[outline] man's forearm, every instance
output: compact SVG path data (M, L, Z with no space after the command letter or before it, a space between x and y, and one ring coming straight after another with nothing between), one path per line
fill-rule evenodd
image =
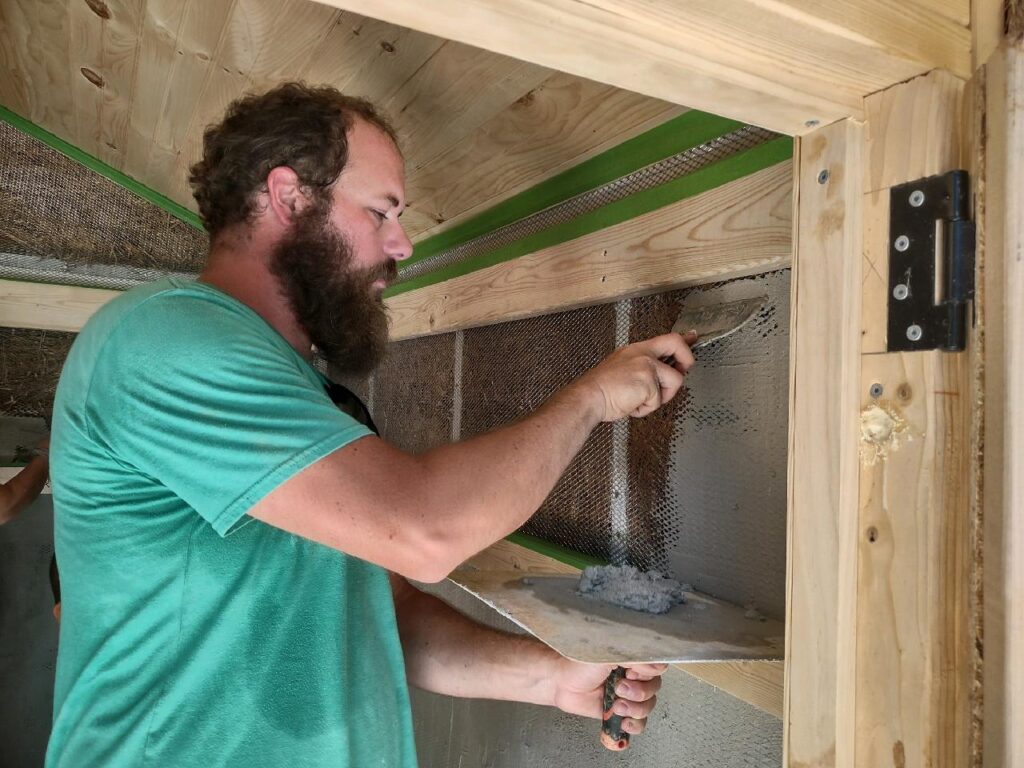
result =
M44 454L36 457L16 475L0 488L0 524L14 518L23 509L38 497L46 483L48 476L48 458Z
M394 584L397 616L409 683L419 688L456 697L498 699L549 705L554 703L554 666L559 659L558 654L532 637L507 634L482 626L465 617L440 600L412 587L399 578Z

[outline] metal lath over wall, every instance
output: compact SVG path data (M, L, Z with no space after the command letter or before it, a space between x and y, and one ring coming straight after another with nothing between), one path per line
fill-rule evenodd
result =
M208 247L206 234L4 122L0 120L0 205L5 213L0 218L0 278L120 289L124 289L171 274L195 275L201 268Z
M456 333L405 341L393 345L387 361L375 374L368 396L384 436L401 444L409 432L418 451L451 441L453 422L460 422L463 439L509 423L535 409L556 390L600 361L623 340L638 341L667 331L686 298L697 292L706 300L729 300L755 291L769 297L754 321L733 335L701 349L680 397L647 418L598 426L536 515L522 531L581 552L610 560L617 547L637 566L662 570L710 594L781 619L785 611L786 463L788 372L789 270L464 331L458 362ZM455 399L436 395L457 390L462 394L458 414Z

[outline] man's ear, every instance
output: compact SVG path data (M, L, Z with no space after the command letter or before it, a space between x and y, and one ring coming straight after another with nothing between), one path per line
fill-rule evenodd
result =
M305 208L309 201L303 190L299 177L292 168L285 166L279 166L271 170L267 178L267 209L283 226L289 226L294 220Z

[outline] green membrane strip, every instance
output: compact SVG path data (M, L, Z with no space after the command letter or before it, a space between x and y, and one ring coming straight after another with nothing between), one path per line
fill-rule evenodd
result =
M384 296L393 296L435 284L557 245L623 222L679 201L699 194L790 159L792 155L792 138L781 137L732 156L707 167L659 186L644 190L626 198L547 229L495 250L396 284L385 292Z
M641 168L711 140L742 127L742 123L695 110L687 112L606 151L502 202L465 222L417 244L413 255L405 264L410 265L443 252L587 191L603 185Z
M537 537L517 532L509 535L506 540L581 570L591 565L606 565L606 562L598 558L571 550Z
M205 229L198 215L162 194L155 191L122 172L6 108L0 105L0 119L10 125L61 153L70 159L126 189L152 204L199 230Z

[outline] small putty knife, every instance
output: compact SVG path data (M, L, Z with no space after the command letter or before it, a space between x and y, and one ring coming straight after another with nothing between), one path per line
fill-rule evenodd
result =
M690 348L695 349L732 334L754 318L767 300L767 296L762 295L755 297L691 307L684 307L671 330L684 335L691 331L696 332L698 339Z

